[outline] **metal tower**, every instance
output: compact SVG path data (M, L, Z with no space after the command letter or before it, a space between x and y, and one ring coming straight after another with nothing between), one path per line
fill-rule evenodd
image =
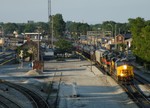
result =
M51 48L53 48L53 19L51 9L51 0L48 0L48 21L50 24L50 30L51 44Z
M48 0L48 21L50 21L51 17L51 0Z

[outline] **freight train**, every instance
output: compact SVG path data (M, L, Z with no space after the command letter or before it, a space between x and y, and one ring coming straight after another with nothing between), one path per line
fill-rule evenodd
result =
M124 83L129 83L133 81L134 77L134 75L133 66L130 65L125 58L123 58L121 53L110 51L106 49L102 49L102 48L96 50L96 49L91 51L93 52L92 54L94 55L90 55L92 53L89 53L82 48L79 49L81 50L77 50L83 53L84 55L89 56L89 55L92 56L94 60L98 65L101 68L107 73L114 78L119 82Z

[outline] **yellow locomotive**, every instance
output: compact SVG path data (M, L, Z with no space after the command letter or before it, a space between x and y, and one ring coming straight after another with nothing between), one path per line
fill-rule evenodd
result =
M127 61L123 59L119 59L115 61L112 60L110 67L110 69L109 74L113 76L114 76L115 79L120 82L120 81L123 82L129 82L133 81L134 75L133 68L134 67L130 65L126 62Z
M117 54L110 52L107 51L109 50L104 50L100 49L102 50L96 50L95 52L95 56L96 60L95 60L104 70L106 72L114 78L119 82L132 82L134 77L133 66L132 66L129 64L128 63L125 59L122 59L117 56Z

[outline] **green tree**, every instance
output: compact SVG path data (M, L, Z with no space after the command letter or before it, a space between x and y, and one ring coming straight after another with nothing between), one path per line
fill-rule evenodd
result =
M150 26L145 26L142 30L141 36L142 34L141 38L142 36L141 40L142 46L141 44L140 57L145 61L150 62L150 46L149 48L150 44Z
M90 26L86 23L79 23L79 25L78 30L80 34L85 35L86 35L87 31L91 30L90 29Z
M132 43L132 47L134 54L140 57L142 56L142 52L141 49L142 51L141 47L143 43L141 41L142 38L141 35L142 28L145 26L145 22L144 19L140 18L135 18L137 19L129 19L129 23L131 28L130 29L132 33L132 39L133 39Z
M19 34L23 33L25 28L25 24L23 23L19 23L17 24L18 28L16 31L19 33L17 34Z
M88 23L73 22L70 21L66 23L66 30L70 32L71 35L74 40L79 39L77 38L81 35L86 35L87 31L91 30L90 25L86 24Z
M4 24L5 35L6 34L13 34L13 32L18 30L18 28L17 24L13 23L8 23Z
M28 23L26 24L25 25L24 32L35 32L35 31L37 28L34 23Z
M145 62L150 62L150 47L149 49L150 43L150 25L149 21L146 21L142 18L139 17L135 19L129 19L129 23L131 27L132 37L133 41L132 42L132 49L134 54L141 60Z
M65 23L61 14L57 14L52 16L51 20L52 19L50 23L51 23L51 25L53 25L53 33L54 33L54 37L56 37L56 38L61 38L64 35L64 32L65 32ZM52 26L51 27L52 27ZM52 29L52 28L51 29Z
M65 53L71 53L73 49L73 47L72 43L64 39L59 39L55 44L56 48L57 48L56 52L63 55L65 58Z
M41 22L37 22L35 25L36 27L40 27L41 28L41 32L44 34L48 34L49 28L48 23Z

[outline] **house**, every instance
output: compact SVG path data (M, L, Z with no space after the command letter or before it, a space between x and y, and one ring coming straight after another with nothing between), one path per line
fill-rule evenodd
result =
M112 39L108 42L110 43L107 43L107 49L116 50L114 49L119 49L120 51L125 50L127 50L123 48L130 48L131 46L132 39L131 34L127 33L129 34L119 34L115 36L116 37Z
M120 34L116 36L115 37L115 44L117 44L117 49L122 50L124 49L122 49L123 47L124 46L119 46L119 44L125 45L125 48L130 48L131 46L132 38L131 34L127 33L129 34ZM126 49L125 49L124 50L128 50Z

